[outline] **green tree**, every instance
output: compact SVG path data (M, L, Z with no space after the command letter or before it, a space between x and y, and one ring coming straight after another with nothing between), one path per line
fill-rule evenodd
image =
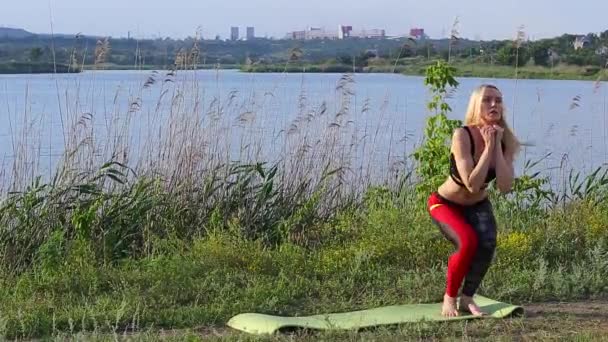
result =
M435 64L428 67L426 71L425 85L429 87L433 95L427 106L434 114L427 118L426 125L424 132L424 143L414 152L413 156L417 163L416 171L420 179L417 186L417 193L424 195L435 189L444 181L448 174L449 166L449 155L450 149L447 143L456 128L462 125L462 120L452 120L447 118L447 115L452 109L446 101L450 88L456 88L459 83L454 77L456 70L441 59Z
M533 60L535 65L546 66L550 65L549 55L550 41L543 41L537 43L530 46L529 52Z
M29 58L31 62L38 62L42 56L43 54L43 49L39 47L36 47L31 49L29 54Z
M352 65L353 61L352 56L345 54L341 54L337 57L337 61L340 63L348 65Z
M514 45L510 44L506 44L497 51L496 55L496 59L497 63L504 65L515 66L515 65L522 66L526 64L530 57L525 47L520 47L518 52Z
M301 60L304 54L303 50L302 49L298 47L295 47L291 49L290 50L288 54L289 54L289 61L296 62Z
M601 32L599 36L600 44L608 45L608 30L604 30L606 31Z
M361 66L363 67L368 65L368 60L377 56L372 52L367 50L366 51L362 51L359 56L356 57L355 63L357 66Z
M595 49L589 48L584 48L575 51L565 56L564 60L569 64L577 65L581 66L592 65L601 65L601 56L595 54Z

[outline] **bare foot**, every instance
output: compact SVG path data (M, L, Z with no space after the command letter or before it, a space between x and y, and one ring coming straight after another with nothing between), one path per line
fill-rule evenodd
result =
M462 311L471 313L474 316L482 316L487 315L487 313L481 310L474 301L472 297L466 296L463 295L460 299L460 303L459 308Z
M457 298L455 297L451 297L446 294L445 293L442 309L442 315L448 317L455 317L459 315L457 308Z

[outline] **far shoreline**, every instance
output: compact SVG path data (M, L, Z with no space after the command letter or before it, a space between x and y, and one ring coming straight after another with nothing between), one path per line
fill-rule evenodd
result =
M543 80L604 81L608 80L608 73L606 69L572 66L561 66L553 68L534 66L530 67L526 66L518 68L508 66L461 64L455 64L456 69L455 76L466 78L526 79ZM384 65L374 65L363 67L355 67L344 65L305 64L301 65L270 64L256 65L214 65L209 64L192 67L185 70L230 70L245 73L330 73L379 74L399 74L409 76L424 76L427 65L400 65L396 66ZM95 71L147 71L172 70L166 66L154 65L127 66L119 65L106 65L100 66L86 65L79 68L74 68L63 64L41 63L13 62L0 64L0 75L62 74Z

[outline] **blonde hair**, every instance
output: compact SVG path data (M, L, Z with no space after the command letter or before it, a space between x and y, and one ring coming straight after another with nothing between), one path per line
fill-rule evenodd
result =
M482 97L486 89L490 88L494 89L500 93L500 91L496 86L488 84L482 84L473 91L470 98L464 121L465 125L478 125L482 123L481 116L481 109ZM499 124L504 130L502 142L505 147L507 152L514 156L518 153L521 145L517 138L507 123L505 116L506 108L501 103L502 111L501 117Z

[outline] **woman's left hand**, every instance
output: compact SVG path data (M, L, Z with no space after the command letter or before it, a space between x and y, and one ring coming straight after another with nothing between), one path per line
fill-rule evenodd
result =
M499 146L501 145L504 131L504 128L499 125L493 125L493 126L495 130L495 137L496 145Z

